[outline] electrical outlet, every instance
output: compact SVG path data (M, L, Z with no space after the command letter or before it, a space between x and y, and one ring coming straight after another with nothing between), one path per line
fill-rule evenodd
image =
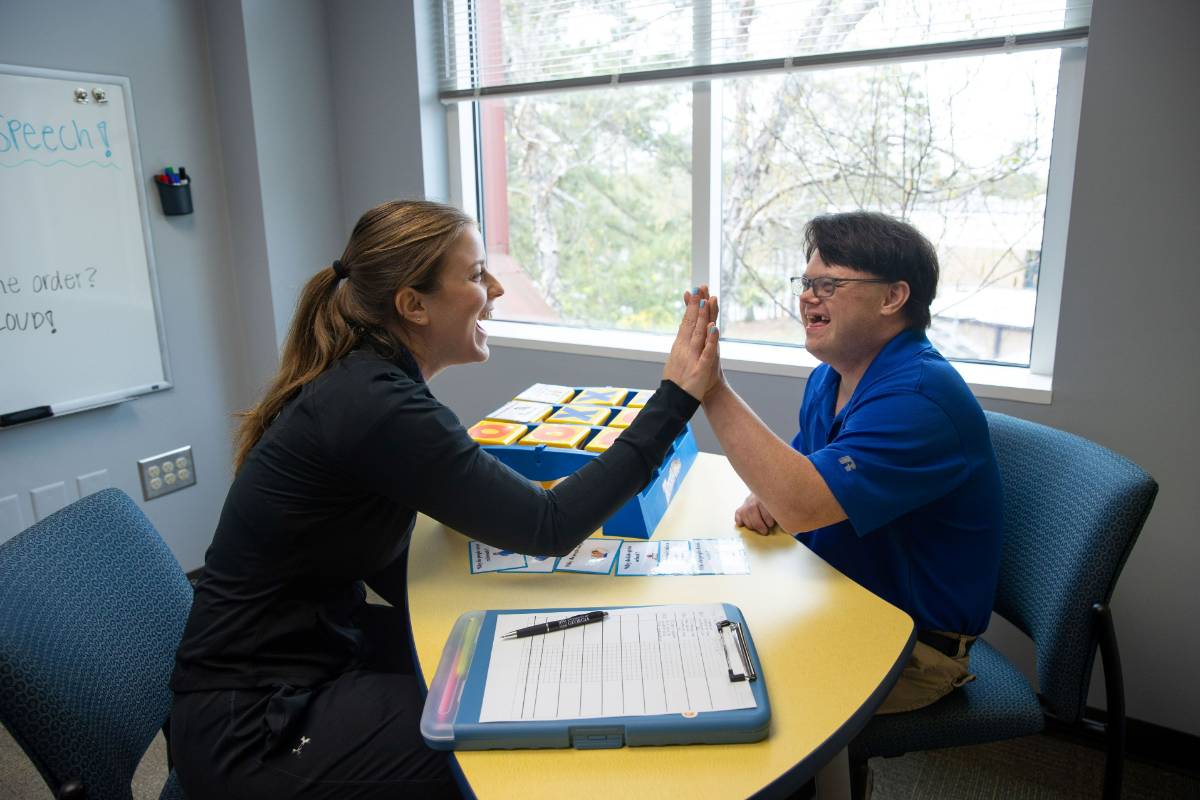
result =
M144 499L151 500L186 487L196 483L195 468L191 446L185 446L161 454L141 459L137 463Z

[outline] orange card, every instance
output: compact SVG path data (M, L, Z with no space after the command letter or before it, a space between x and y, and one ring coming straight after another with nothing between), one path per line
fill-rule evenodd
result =
M520 440L519 445L534 445L543 444L549 446L565 448L575 448L589 434L589 428L579 425L541 424L530 433Z

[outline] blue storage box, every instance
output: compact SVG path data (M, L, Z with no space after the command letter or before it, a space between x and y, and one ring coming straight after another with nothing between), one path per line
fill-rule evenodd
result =
M602 525L603 535L647 539L651 537L695 459L698 450L690 422L672 444L662 462L645 488L632 498ZM567 476L600 454L582 450L589 440L602 430L602 426L590 426L590 432L577 450L543 445L530 446L515 445L482 445L484 449L527 478L537 481L549 481ZM625 406L611 406L617 411ZM552 404L558 410L563 404Z

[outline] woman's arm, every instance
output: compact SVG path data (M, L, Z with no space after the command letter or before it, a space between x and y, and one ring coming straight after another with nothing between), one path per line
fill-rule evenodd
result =
M613 445L550 490L542 489L492 456L469 438L459 420L421 385L412 387L407 397L394 399L395 411L384 417L362 446L370 452L366 462L396 464L385 472L376 471L368 479L376 490L457 530L490 545L534 555L563 555L598 529L607 518L644 486L696 409L709 369L696 364L704 356L709 324L709 311L700 307L700 298L685 293L687 308L659 389Z

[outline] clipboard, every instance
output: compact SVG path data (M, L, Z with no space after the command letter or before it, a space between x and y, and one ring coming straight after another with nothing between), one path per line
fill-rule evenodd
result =
M755 742L768 736L771 715L766 684L750 632L741 611L733 604L718 604L724 618L704 639L706 680L715 681L714 673L753 698L753 707L698 711L687 709L641 715L613 715L563 719L538 717L497 721L481 721L493 647L510 646L536 638L497 642L497 620L504 615L528 614L559 618L596 610L652 611L657 608L688 608L647 606L469 611L460 616L452 629L427 694L420 726L425 742L435 750L460 750L550 748L603 749L631 746Z

